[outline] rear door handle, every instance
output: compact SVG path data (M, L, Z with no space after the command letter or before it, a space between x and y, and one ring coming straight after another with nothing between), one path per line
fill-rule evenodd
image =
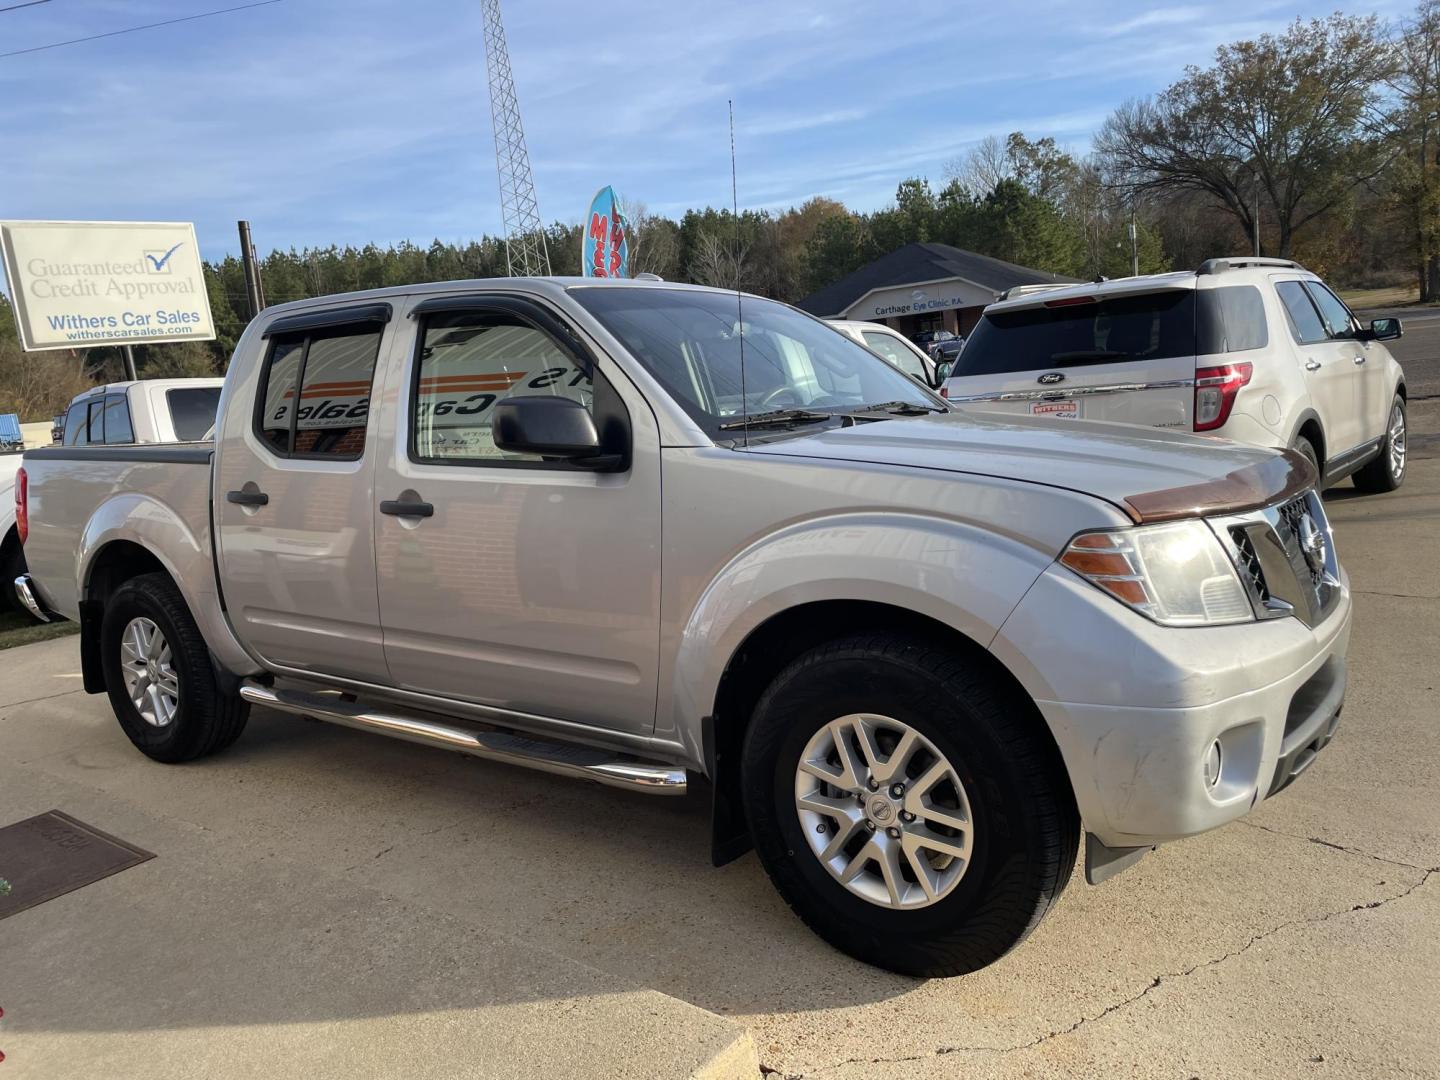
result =
M1353 362L1357 365L1362 365L1366 363L1369 358L1363 355L1358 355L1353 358Z
M380 503L380 513L392 516L430 518L434 513L434 506L428 502L418 501L385 500Z
M1307 359L1305 365L1306 371L1317 371L1322 367L1321 363L1313 359Z
M227 502L242 506L253 506L257 507L268 505L269 496L262 492L251 492L240 490L227 491L226 498Z

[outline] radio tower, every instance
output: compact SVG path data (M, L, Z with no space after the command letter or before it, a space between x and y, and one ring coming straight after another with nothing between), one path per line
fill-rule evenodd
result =
M505 230L507 271L510 276L549 276L551 269L537 202L500 11L500 0L482 0L487 68L497 162L503 225Z

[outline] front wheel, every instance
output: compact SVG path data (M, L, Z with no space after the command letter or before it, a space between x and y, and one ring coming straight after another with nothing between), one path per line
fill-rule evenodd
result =
M151 573L129 580L113 594L105 608L100 635L105 682L115 715L134 746L153 759L171 764L190 760L221 750L239 738L248 718L249 704L219 691L205 642L175 583L164 573Z
M1405 399L1397 394L1393 400L1381 449L1378 455L1353 475L1354 486L1362 492L1371 493L1382 493L1395 490L1403 483L1406 467L1406 440L1407 416Z
M838 640L807 653L783 671L762 697L746 735L742 761L743 796L758 855L781 895L807 924L830 943L861 960L904 974L930 977L964 974L992 963L1028 936L1061 892L1072 870L1078 845L1079 817L1058 754L1030 704L979 660L901 634L882 633Z

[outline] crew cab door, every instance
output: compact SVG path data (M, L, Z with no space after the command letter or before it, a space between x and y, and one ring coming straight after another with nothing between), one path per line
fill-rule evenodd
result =
M1347 326L1333 331L1318 306L1307 279L1272 279L1289 321L1297 359L1302 368L1311 404L1319 416L1326 440L1325 457L1331 462L1364 440L1364 425L1361 419L1361 365L1355 361L1362 352L1360 344L1346 334Z
M235 386L221 418L213 502L217 526L220 579L228 615L244 643L269 664L378 683L387 682L376 586L373 538L373 482L375 429L369 410L375 372L390 316L389 304L370 304L279 318L265 329L263 360Z
M517 295L491 294L465 297L438 296L417 303L407 319L406 359L396 385L387 388L384 424L401 435L377 467L375 513L380 607L388 666L398 687L513 711L633 733L653 731L658 659L660 580L660 470L658 429L647 404L616 366L578 339L556 308ZM608 473L498 450L489 427L498 400L520 394L570 396L591 410L603 438L629 440L624 466Z

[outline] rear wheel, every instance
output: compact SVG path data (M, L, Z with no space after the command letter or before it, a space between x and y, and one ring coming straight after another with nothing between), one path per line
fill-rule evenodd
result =
M1405 399L1397 394L1393 400L1381 449L1378 455L1353 475L1355 488L1367 493L1382 493L1395 490L1403 483L1407 461L1406 446L1407 413Z
M1301 435L1297 435L1291 448L1307 459L1315 470L1319 487L1324 485L1319 483L1321 477L1318 453L1308 437Z
M25 610L14 589L14 580L26 571L22 548L17 535L13 530L0 540L0 611L15 610Z
M177 587L165 573L139 575L121 586L106 605L101 627L102 664L113 710L127 736L138 749L155 760L170 763L187 761L215 752L235 742L248 720L248 703L219 692L205 642Z
M886 633L852 637L821 646L789 665L763 695L747 733L742 758L742 785L756 849L775 886L797 914L832 945L868 963L913 976L946 976L973 971L996 960L1031 932L1063 889L1075 861L1080 825L1067 778L1030 705L979 662L903 634Z

